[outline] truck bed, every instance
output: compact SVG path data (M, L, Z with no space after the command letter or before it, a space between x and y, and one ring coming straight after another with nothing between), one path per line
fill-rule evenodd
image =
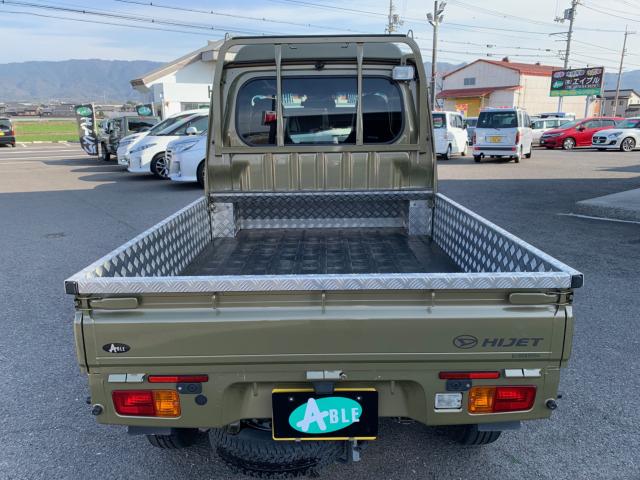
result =
M188 276L241 275L335 274L422 273L433 272L459 272L460 270L446 253L425 235L409 236L403 228L355 228L351 229L267 229L241 230L235 238L216 238L192 261L182 274Z
M357 192L322 194L311 192L263 196L241 195L238 199L231 195L212 204L202 197L66 280L66 293L88 295L193 292L388 290L535 289L579 288L583 283L580 273L440 194L433 195L434 208L427 208L427 197L410 192Z

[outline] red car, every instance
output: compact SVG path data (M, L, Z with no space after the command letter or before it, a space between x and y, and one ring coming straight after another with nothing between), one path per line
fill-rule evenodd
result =
M540 141L540 145L550 149L555 148L562 148L566 150L570 150L576 147L591 146L593 134L601 130L612 128L620 121L625 119L621 117L591 117L567 123L558 128L546 131L541 137Z

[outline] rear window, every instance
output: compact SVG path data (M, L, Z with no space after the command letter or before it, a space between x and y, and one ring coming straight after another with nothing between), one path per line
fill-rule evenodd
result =
M129 119L128 123L129 131L134 132L139 132L144 129L149 129L156 124L155 120L149 119Z
M0 130L5 131L9 131L12 129L12 125L10 120L6 119L0 119Z
M517 115L515 111L494 111L490 112L481 112L478 119L477 128L514 128L518 127Z
M334 77L302 77L282 78L284 130L284 143L288 145L343 144L356 144L357 80L355 76ZM249 81L240 88L236 105L236 129L241 138L250 145L276 145L276 78L262 78ZM401 133L403 116L400 90L390 79L366 76L363 80L362 112L363 116L363 140L365 144L391 142Z
M444 114L434 114L432 115L433 119L433 127L434 129L445 128L446 126L446 115Z

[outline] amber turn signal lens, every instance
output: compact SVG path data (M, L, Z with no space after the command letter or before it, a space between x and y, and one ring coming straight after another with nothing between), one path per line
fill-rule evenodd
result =
M181 412L180 402L178 392L174 390L153 390L153 396L155 411L155 416L162 417L176 417L180 416Z
M504 412L523 411L531 409L534 405L536 394L536 386L480 386L469 389L469 400L468 407L469 413L475 414Z
M493 407L495 396L496 387L472 387L469 391L469 400L468 407L469 413L489 413L493 412Z

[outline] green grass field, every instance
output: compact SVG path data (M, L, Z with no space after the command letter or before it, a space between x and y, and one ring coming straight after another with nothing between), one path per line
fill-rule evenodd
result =
M70 119L68 120L38 120L14 121L14 127L16 131L16 142L46 141L78 141L79 137L75 120Z

